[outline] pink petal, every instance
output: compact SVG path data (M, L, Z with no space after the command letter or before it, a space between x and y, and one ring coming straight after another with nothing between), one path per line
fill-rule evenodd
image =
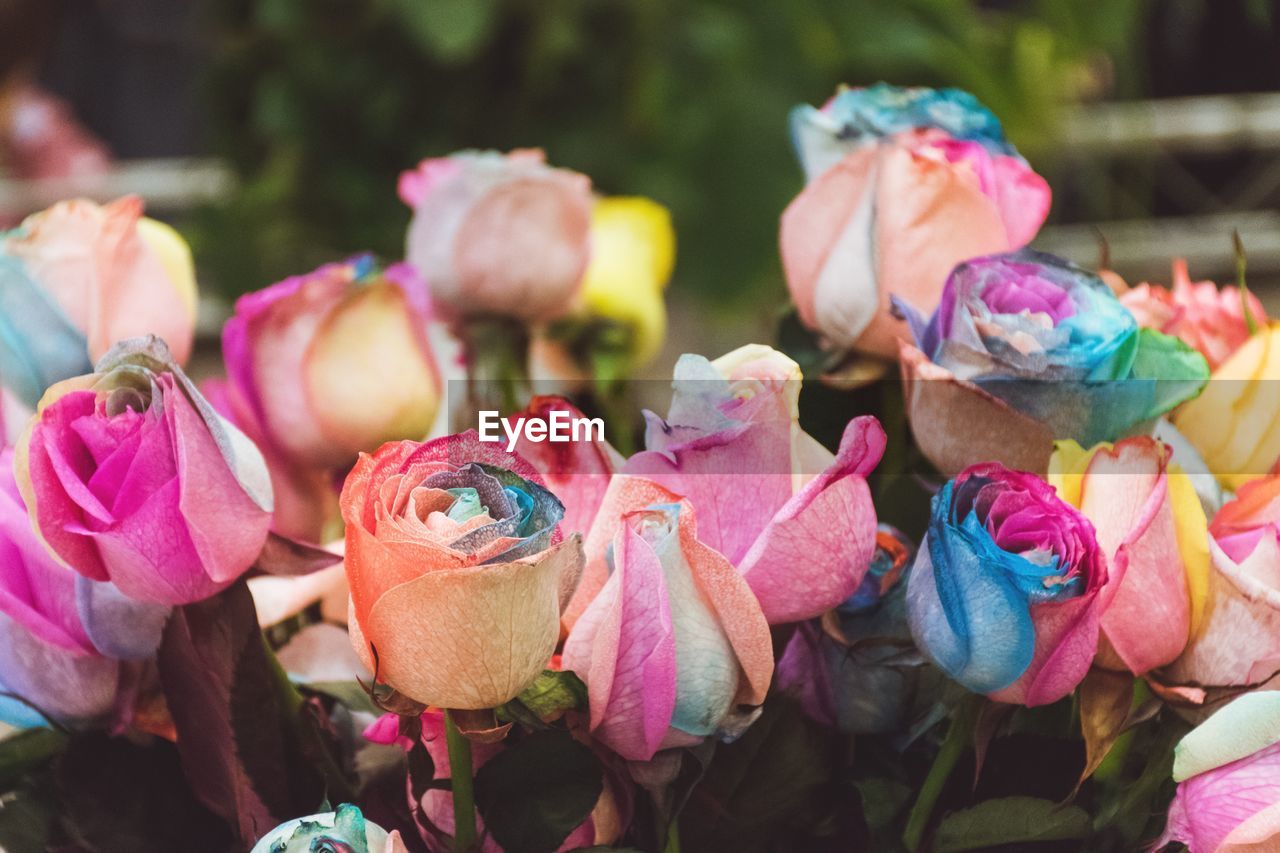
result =
M875 552L876 514L865 478L883 454L887 436L873 417L861 417L848 423L835 461L787 502L748 551L739 568L771 625L812 618L836 606L857 589Z
M563 667L577 673L589 686L592 731L622 757L634 760L648 760L659 749L672 719L676 701L676 659L675 638L663 567L654 550L628 525L623 525L614 539L614 573L577 623L564 646Z
M1112 451L1098 450L1086 471L1081 494L1081 511L1094 524L1099 545L1109 561L1108 581L1101 594L1102 630L1111 648L1129 670L1138 675L1175 660L1185 647L1190 627L1190 603L1185 570L1178 545L1166 478L1167 450L1152 438L1139 437L1118 442Z

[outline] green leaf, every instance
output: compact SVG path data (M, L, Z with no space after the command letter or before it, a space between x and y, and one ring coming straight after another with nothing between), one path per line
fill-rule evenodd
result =
M498 716L505 721L548 723L560 718L567 710L587 710L588 694L586 686L576 674L570 671L545 670L512 701L498 709ZM536 719L530 721L529 715Z
M1008 797L985 801L974 807L950 814L939 825L931 848L934 853L960 853L998 845L1083 838L1090 832L1090 817L1084 810L1075 806L1062 806L1050 800L1027 797Z
M460 62L471 58L483 47L492 31L497 19L498 0L392 0L391 7L416 41L430 53L445 62Z
M36 728L14 734L0 741L0 790L16 783L35 768L45 764L64 749L68 739L65 734L50 729Z
M231 846L230 828L197 802L190 786L186 784L177 750L171 743L155 737L142 744L100 733L75 737L57 763L55 774L61 821L75 839L90 850L127 850L133 853L163 853L174 850L220 853Z
M6 792L0 799L0 850L22 853L26 851L44 851L50 848L49 840L54 819L58 816L59 810L49 779L50 774L45 773L38 779L29 779L18 789Z
M513 744L486 763L475 776L475 800L486 826L497 842L509 853L543 853L557 849L567 836L589 816L603 789L602 767L591 750L563 730L555 729L534 733Z
M813 804L831 800L830 783L835 774L838 751L825 733L808 721L795 700L784 694L769 695L761 715L741 737L732 743L720 745L681 818L682 840L689 849L720 849L753 850L769 849L770 842L795 841L812 829L826 816L812 814ZM856 801L857 793L851 789L848 797Z

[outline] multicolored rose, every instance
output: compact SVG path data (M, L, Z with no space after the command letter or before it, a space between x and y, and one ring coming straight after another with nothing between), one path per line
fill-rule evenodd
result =
M171 227L142 216L143 201L127 196L104 206L85 200L64 201L27 218L16 230L0 235L0 378L29 407L34 407L47 387L56 382L86 373L116 342L152 333L166 340L176 361L184 364L192 348L197 295L192 257L184 240Z
M907 415L920 450L944 473L950 474L978 461L998 460L1010 467L1044 473L1056 439L1072 439L1085 446L1115 439L1200 393L1210 373L1203 356L1175 338L1141 327L1098 277L1054 256L1024 250L976 259L960 264L948 277L938 308L928 320L903 300L896 303L910 323L916 345L901 343Z
M563 666L581 677L589 689L591 734L624 758L643 762L665 748L694 745L709 736L738 734L750 723L768 691L774 660L767 621L750 587L728 559L700 539L693 505L644 479L617 476L591 538L595 541L609 532L609 578L574 624L564 647Z
M1061 499L1079 510L1092 524L1107 562L1107 580L1100 593L1101 623L1098 663L1110 669L1125 669L1140 675L1178 658L1202 619L1209 580L1208 522L1190 479L1170 462L1170 449L1151 437L1139 436L1085 450L1073 442L1060 442L1050 463L1049 479Z
M1005 140L998 120L970 95L956 90L903 89L881 84L864 89L843 89L820 109L802 106L792 112L792 135L809 183L783 214L780 232L781 255L788 285L802 321L837 346L854 348L889 358L898 357L897 341L907 330L890 312L890 295L902 297L929 311L938 303L944 278L956 264L971 257L1023 247L1034 237L1050 208L1050 189Z
M314 851L337 853L408 853L398 831L387 832L379 826L365 819L358 806L343 803L337 810L308 816L285 822L261 838L252 849L251 853L310 853Z
M644 477L689 500L703 519L700 538L734 564L752 589L771 624L804 620L828 611L853 593L864 576L874 553L876 518L866 478L883 454L886 437L877 420L865 416L849 422L835 455L798 427L798 402L801 380L797 363L766 346L746 345L712 362L700 356L684 355L676 365L673 400L666 421L647 412L646 450L627 460L623 473ZM603 568L589 559L580 599L588 599L603 584Z
M275 528L285 535L312 542L320 541L325 523L336 514L335 470L345 470L360 451L371 451L390 439L424 439L432 426L441 400L441 380L426 335L431 306L424 285L407 265L399 264L382 269L367 255L296 276L240 298L221 335L228 381L212 385L210 395L216 406L256 441L267 459L277 496Z
M973 692L988 694L994 700L1032 706L1054 702L1070 693L1086 675L1099 643L1100 593L1108 579L1105 559L1090 521L1055 495L1054 489L1035 476L988 462L963 471L934 497L928 531L912 569L907 591L907 611L911 632L919 648L945 672Z
M591 252L590 236L593 202L590 179L582 174L548 166L542 151L524 149L507 153L470 151L425 160L400 176L399 195L415 212L407 235L406 258L429 283L433 297L441 309L455 316L502 315L529 321L545 320L567 311L581 287Z
M270 479L261 453L242 433L217 413L172 359L162 340L152 337L123 341L104 355L93 374L61 382L49 389L17 450L15 473L35 528L58 558L82 575L96 581L110 581L131 598L165 604L183 604L206 598L229 586L254 563L266 542L273 504Z
M560 634L560 612L575 590L582 563L580 536L562 537L558 527L565 509L526 460L479 441L473 431L421 444L413 441L389 442L372 455L362 454L343 486L341 501L346 530L345 563L352 599L349 627L356 652L379 680L419 703L454 709L491 709L512 699L541 672L555 651Z

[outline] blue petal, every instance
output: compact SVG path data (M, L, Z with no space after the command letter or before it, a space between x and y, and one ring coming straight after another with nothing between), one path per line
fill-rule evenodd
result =
M35 283L16 259L0 256L0 380L28 407L34 408L48 386L61 380L93 372L88 358L86 338L72 324L62 311Z

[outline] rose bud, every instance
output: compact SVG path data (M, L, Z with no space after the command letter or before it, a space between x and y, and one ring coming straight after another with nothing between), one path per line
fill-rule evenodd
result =
M768 622L749 586L726 557L699 540L693 505L641 478L619 476L606 507L612 512L599 516L591 538L611 533L610 577L571 630L564 647L563 667L576 673L588 686L592 734L625 759L645 762L661 749L694 745L711 736L736 737L753 721L772 678L773 658Z
M162 340L150 337L122 341L98 362L95 373L58 383L47 392L18 448L15 471L35 527L53 552L76 572L96 581L111 581L130 598L166 604L185 604L206 598L227 587L255 562L266 540L273 507L268 471L259 450L237 429L216 413L170 356Z
M528 321L546 320L567 310L581 286L590 254L590 231L593 202L590 181L585 175L548 166L540 150L518 150L507 153L468 151L422 161L417 168L400 175L399 197L414 210L407 237L406 258L430 284L433 298L442 309L456 316L501 315Z
M576 586L582 563L580 536L562 537L557 526L565 510L529 462L467 432L422 444L406 441L386 444L372 455L362 454L345 482L340 500L346 528L345 564L352 597L350 628L354 647L377 680L420 703L453 709L490 709L511 700L542 671L554 652L560 633L560 613Z
M1170 449L1151 437L1139 436L1085 450L1073 442L1060 442L1050 463L1049 480L1062 500L1081 511L1092 524L1107 561L1107 581L1100 594L1102 637L1099 644L1098 663L1107 668L1142 674L1173 661L1182 651L1203 613L1209 577L1208 533L1206 516L1189 477L1170 461ZM1151 631L1152 624L1161 625L1161 631Z
M971 257L1023 247L1035 236L1050 207L1050 189L1006 141L998 120L970 94L957 90L904 89L881 84L863 89L841 89L821 110L802 105L792 113L792 135L809 183L781 216L780 247L786 280L802 322L839 348L852 348L889 358L898 357L897 341L907 330L890 312L890 295L897 295L929 311L937 305L946 276L957 263Z
M998 701L1034 706L1055 702L1070 693L1085 676L1096 652L1099 628L1098 596L1107 579L1105 560L1089 521L1055 495L1052 488L1035 476L991 463L965 469L933 498L930 523L909 578L907 597L908 619L917 646L945 672L973 692L986 694Z
M427 436L440 400L440 379L425 336L429 313L425 289L404 264L380 270L370 256L324 266L241 297L223 330L223 346L231 388L272 447L304 467L324 469L348 466L361 450L373 450L386 441Z
M171 227L142 216L143 204L137 197L126 197L103 206L86 200L63 201L27 218L17 229L0 237L0 378L29 407L34 407L47 387L55 382L85 373L118 341L153 333L168 341L175 361L184 364L192 348L197 297L193 263L186 243Z
M884 452L886 435L874 417L861 417L848 422L835 455L800 428L798 406L801 376L797 363L769 346L746 345L712 362L696 354L682 356L676 367L673 398L666 420L647 414L646 450L631 457L622 471L651 480L691 502L702 518L701 540L728 558L748 582L770 624L800 621L830 610L855 591L867 570L875 550L876 515L866 479ZM588 541L588 568L574 611L599 589L607 572Z
M948 476L971 464L994 460L1014 469L1045 473L1055 440L1072 439L1085 446L1116 439L1201 392L1209 375L1203 356L1175 338L1139 326L1099 277L1052 255L1024 250L968 260L951 271L937 310L928 319L903 301L895 304L907 316L916 344L902 343L901 362L907 413L914 437L927 459Z

